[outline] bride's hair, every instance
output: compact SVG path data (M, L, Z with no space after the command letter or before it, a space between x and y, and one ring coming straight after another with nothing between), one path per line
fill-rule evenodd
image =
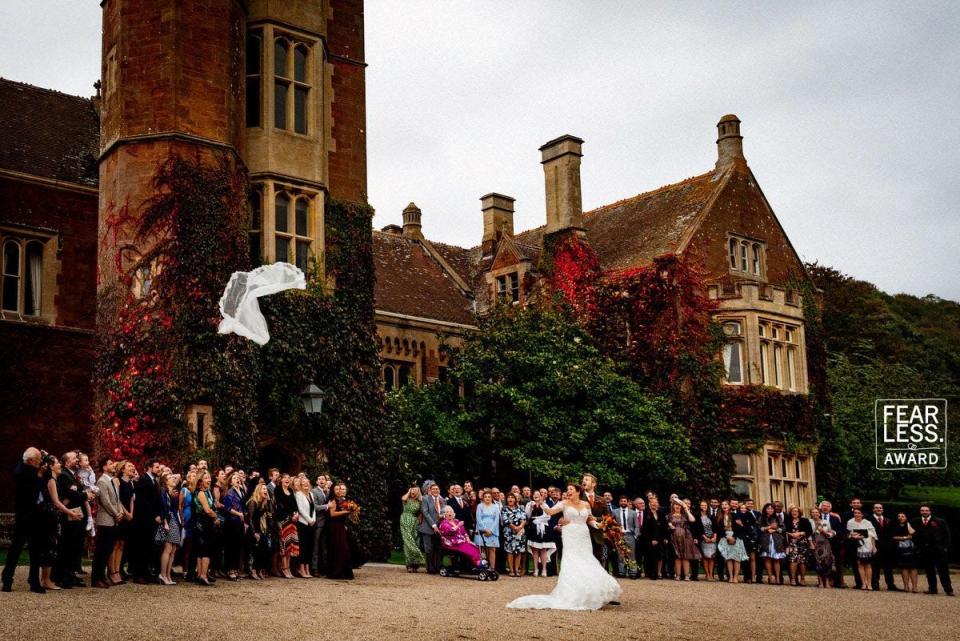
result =
M573 488L577 490L579 500L585 500L584 490L581 484L571 482L566 484L566 489Z

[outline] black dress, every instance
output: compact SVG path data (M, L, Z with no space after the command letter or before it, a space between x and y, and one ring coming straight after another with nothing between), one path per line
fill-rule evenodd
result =
M359 554L353 533L350 528L349 515L344 514L339 516L328 516L326 527L329 559L327 577L333 579L354 579L353 568L359 567ZM346 499L336 499L336 511L345 511Z
M48 487L48 481L54 477L49 469L42 476L43 481L40 490L42 500L39 513L36 541L39 545L37 556L39 560L39 565L45 567L52 566L56 563L58 556L59 541L61 532L61 516L59 511L53 503Z
M120 479L119 484L119 495L121 504L127 511L132 513L135 490L133 481ZM126 542L130 536L130 521L125 519L117 525L117 531L119 540Z
M908 540L893 540L896 551L897 566L902 569L915 569L919 567L919 561L916 550L915 535ZM898 523L893 526L892 537L906 537L910 536L908 525Z

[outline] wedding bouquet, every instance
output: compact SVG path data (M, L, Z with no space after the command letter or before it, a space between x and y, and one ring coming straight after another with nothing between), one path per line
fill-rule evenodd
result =
M349 511L348 519L354 524L358 524L360 519L360 507L354 500L347 500L340 508Z
M595 523L598 529L603 533L605 538L616 550L626 567L631 571L635 571L639 568L633 557L633 552L627 544L623 537L623 533L620 525L611 514L607 514L595 518Z

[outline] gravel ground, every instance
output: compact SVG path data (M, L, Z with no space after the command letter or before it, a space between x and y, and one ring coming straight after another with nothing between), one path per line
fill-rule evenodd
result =
M913 638L960 639L960 598L914 594L875 594L861 591L664 581L623 581L622 606L608 606L599 612L509 611L503 606L518 595L551 591L554 579L503 577L496 583L408 574L401 567L369 566L358 571L356 581L303 580L229 583L221 580L212 589L186 584L168 587L126 585L104 590L86 588L37 596L26 591L25 568L20 569L13 594L0 594L0 641L98 639L130 641L169 639L208 639L215 634L236 641L275 639L285 641L378 639L512 641L602 638L682 641L707 638L735 641L768 637L782 641L822 637L814 626L827 624L834 639L869 638L873 641Z

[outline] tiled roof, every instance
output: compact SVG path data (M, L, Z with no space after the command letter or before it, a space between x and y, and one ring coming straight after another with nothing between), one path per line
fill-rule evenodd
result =
M91 100L0 78L0 168L57 180L94 186L98 181L97 159L99 151L99 119Z
M472 312L472 302L458 287L438 262L428 254L418 241L397 235L373 231L373 252L376 281L374 293L376 310L463 324L474 325L475 321ZM434 244L434 246L455 269L466 268L468 264L465 259L466 251L452 246Z
M583 222L588 241L595 251L604 270L621 270L651 262L654 257L677 250L683 236L709 201L719 183L720 175L712 171L701 175L592 210L584 213ZM542 247L545 227L538 227L516 235L516 240L524 246Z

